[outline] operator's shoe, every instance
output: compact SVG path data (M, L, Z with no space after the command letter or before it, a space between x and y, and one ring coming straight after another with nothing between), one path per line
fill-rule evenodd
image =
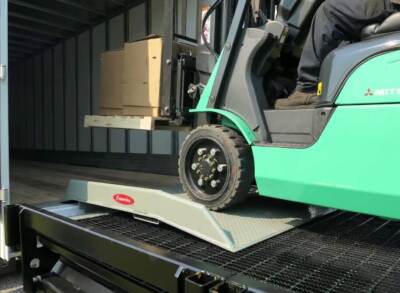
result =
M291 109L300 108L312 105L317 104L319 100L319 98L316 92L312 92L308 93L299 91L296 91L286 99L280 99L276 100L275 105L275 109Z

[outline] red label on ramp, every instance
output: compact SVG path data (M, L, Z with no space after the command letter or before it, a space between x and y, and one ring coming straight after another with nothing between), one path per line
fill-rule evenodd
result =
M113 195L114 202L115 201L120 204L125 205L132 205L134 204L134 200L131 196L123 194L117 194Z

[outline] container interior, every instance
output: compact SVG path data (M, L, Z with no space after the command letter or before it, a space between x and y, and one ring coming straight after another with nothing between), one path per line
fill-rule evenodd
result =
M27 201L32 201L32 195L40 201L46 200L45 195L49 195L49 199L59 198L62 190L52 193L71 178L80 177L79 172L72 171L77 166L88 166L94 168L106 168L172 175L177 175L176 163L179 147L188 133L184 131L153 131L95 128L84 128L84 116L98 113L100 97L100 54L105 51L121 49L125 43L139 40L151 34L163 36L165 26L163 13L168 1L157 0L8 0L9 66L9 126L11 165L11 189L13 202L24 202L24 193ZM175 33L196 39L198 5L206 4L211 1L178 0L176 4ZM52 172L48 173L49 178L39 178L49 165L55 163L74 167L63 174L63 184L56 186L57 179L52 180ZM99 170L87 168L85 178L97 178ZM29 179L25 174L35 174L36 178ZM136 184L138 180L134 179L126 184ZM21 184L26 187L21 191L17 191ZM13 194L18 194L14 200Z

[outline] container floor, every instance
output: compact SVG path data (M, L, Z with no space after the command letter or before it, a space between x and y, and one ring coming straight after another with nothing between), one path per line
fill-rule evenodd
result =
M150 187L156 184L162 184L165 186L171 185L172 186L177 184L179 179L177 177L144 173L78 166L72 165L46 163L33 161L12 161L10 165L11 191L11 201L14 203L19 203L31 204L55 201L62 199L70 179L76 179L128 185L133 185L143 187Z

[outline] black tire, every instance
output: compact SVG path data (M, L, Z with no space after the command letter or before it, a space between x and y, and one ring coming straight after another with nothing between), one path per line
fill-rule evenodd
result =
M248 197L250 189L254 181L254 170L253 159L251 153L251 149L242 136L232 129L218 125L205 125L197 128L190 133L183 143L180 153L179 160L179 170L180 180L184 189L187 193L191 200L202 204L212 210L217 211L225 209L243 201ZM210 182L201 187L197 182L198 175L208 179L211 167L214 172L212 176L218 176L220 185L215 193ZM214 149L220 149L215 157L203 159L204 156L211 156L206 147L201 148L202 144L206 144L209 141L210 148L214 145ZM215 170L215 164L225 167L225 173ZM207 153L206 155L198 156L200 149ZM195 170L193 165L198 165ZM225 164L219 164L220 161ZM203 170L207 169L208 173Z

